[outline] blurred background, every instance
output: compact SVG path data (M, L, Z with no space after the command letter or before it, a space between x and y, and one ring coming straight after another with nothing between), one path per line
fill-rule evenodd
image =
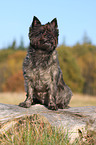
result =
M28 33L29 31L29 26L31 25L33 17L34 16L38 17L42 24L49 22L56 17L58 22L59 34L59 40L57 50L61 69L62 69L64 80L68 86L72 89L73 93L73 98L71 102L71 106L81 106L96 105L96 7L96 0L58 0L60 1L52 0L45 1L43 0L39 1L39 0L35 1L31 0L23 1L25 0L15 0L17 1L9 0L4 0L0 2L0 93L0 102L3 103L17 104L21 101L25 99L25 93L20 93L24 91L24 82L22 70L22 64L23 60L26 55L26 53L29 43Z

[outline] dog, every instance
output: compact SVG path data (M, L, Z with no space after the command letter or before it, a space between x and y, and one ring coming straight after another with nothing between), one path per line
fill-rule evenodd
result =
M27 108L34 104L39 103L44 105L48 107L48 109L55 110L59 109L67 108L69 103L72 96L72 92L70 88L64 83L62 72L60 68L58 58L56 49L58 41L59 29L58 31L57 19L55 18L50 22L44 25L41 24L40 20L36 17L34 15L33 21L30 27L29 28L29 33L30 45L27 52L26 58L24 59L23 66L23 72L25 83L26 99L25 101L19 104L19 106Z

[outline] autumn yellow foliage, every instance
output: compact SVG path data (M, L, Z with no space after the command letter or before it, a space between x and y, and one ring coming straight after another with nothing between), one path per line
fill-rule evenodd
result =
M63 45L59 46L57 49L59 61L65 83L71 88L73 92L86 93L84 94L96 95L96 46L89 44L85 44L85 43L81 45L79 44L74 45L76 46L70 47ZM0 50L0 89L1 93L3 91L11 92L10 91L16 92L17 91L24 91L24 82L22 70L22 64L24 59L26 55L26 51L25 50L15 49L7 49L3 50Z

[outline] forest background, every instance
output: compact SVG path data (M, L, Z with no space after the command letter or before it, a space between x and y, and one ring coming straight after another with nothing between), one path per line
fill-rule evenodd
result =
M81 93L96 96L96 46L92 44L90 40L86 34L84 34L83 40L83 44L77 43L73 46L66 46L65 42L61 45L57 47L58 56L61 69L62 69L63 77L66 84L71 88L74 93ZM24 82L22 68L22 64L24 59L26 55L27 49L29 47L25 47L24 44L23 40L22 38L19 46L17 46L16 41L15 39L12 44L6 48L2 48L0 51L0 92L20 92L24 91Z

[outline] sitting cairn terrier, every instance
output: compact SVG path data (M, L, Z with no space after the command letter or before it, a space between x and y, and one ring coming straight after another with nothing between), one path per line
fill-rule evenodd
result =
M27 96L25 101L19 104L19 106L27 108L34 104L39 103L48 106L48 109L55 110L59 109L67 108L72 95L71 89L66 85L63 79L63 77L62 72L60 68L56 50L58 39L58 35L59 35L57 27L57 20L56 18L44 25L42 25L38 18L34 16L32 24L29 29L29 33L30 45L28 49L27 55L23 63L23 72L25 83L25 88L27 95L25 96Z

